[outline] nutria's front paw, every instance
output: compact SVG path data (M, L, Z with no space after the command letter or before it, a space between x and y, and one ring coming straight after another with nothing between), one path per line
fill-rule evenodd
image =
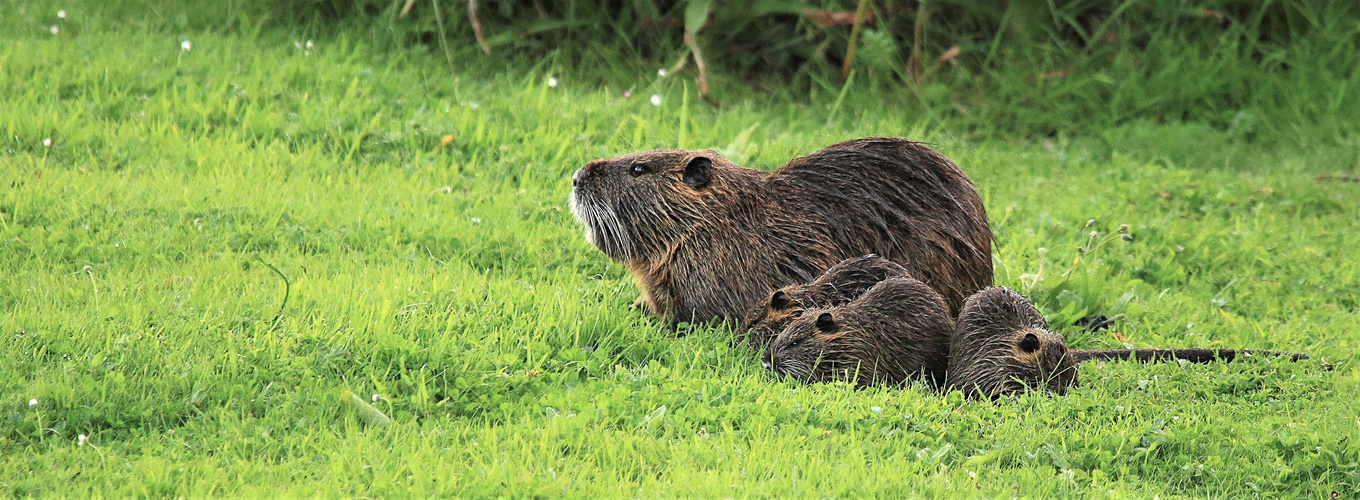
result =
M647 299L646 295L639 295L635 300L630 307L630 310L639 310L639 309L651 312L651 309L647 302Z

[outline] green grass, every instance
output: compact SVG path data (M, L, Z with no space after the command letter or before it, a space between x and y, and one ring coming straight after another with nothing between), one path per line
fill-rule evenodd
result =
M1343 138L1317 147L1263 148L1206 125L1137 123L1082 136L1025 141L961 135L945 121L898 112L866 92L801 101L752 94L715 111L697 99L687 77L638 79L630 100L589 70L558 63L451 75L441 54L374 50L360 34L319 39L310 54L292 44L311 35L278 27L226 34L177 30L174 13L149 10L144 17L38 2L7 6L0 27L0 377L0 492L6 495L143 496L868 496L1356 496L1360 490L1360 376L1352 362L1360 330L1360 183L1319 180L1317 174L1355 171L1360 152ZM1030 395L993 404L912 388L857 390L841 385L802 386L764 374L753 353L727 344L731 331L704 326L673 333L628 308L637 291L625 272L587 244L565 208L570 172L589 159L653 147L713 148L745 164L769 168L838 140L878 134L927 139L962 166L983 192L997 238L997 281L1028 294L1076 348L1192 346L1245 347L1309 352L1312 361L1188 365L1091 364L1081 367L1082 386L1064 397ZM348 388L393 418L390 427L368 427L339 395ZM1123 314L1113 334L1063 326L1088 313ZM59 7L71 13L57 36L44 31ZM285 287L266 262L288 276L290 296L276 322ZM1112 237L1127 223L1133 242Z

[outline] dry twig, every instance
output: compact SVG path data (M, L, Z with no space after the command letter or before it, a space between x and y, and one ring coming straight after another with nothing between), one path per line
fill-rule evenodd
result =
M831 11L815 9L805 9L800 13L816 25L822 27L850 26L857 23L872 24L875 22L875 14L873 10L860 12L856 17L856 12L848 11Z
M925 48L923 37L923 32L928 13L926 0L920 0L916 8L912 53L908 62L908 72L914 83L920 83L923 67L923 60L921 55Z
M489 54L491 53L491 49L484 38L480 22L476 12L477 8L477 4L476 0L468 0L468 8L470 21L474 31L475 36L484 53Z
M1337 173L1339 174L1321 174L1316 177L1318 181L1329 181L1352 182L1360 183L1360 176L1350 175Z
M700 97L706 102L715 107L720 107L720 103L718 102L709 95L709 89L707 79L707 67L696 39L693 33L687 31L685 37L685 43L689 46L695 61L698 72L698 76L696 82Z
M274 318L271 322L271 330L277 326L289 298L291 288L291 284L287 277L278 269L274 266L261 258L258 254L254 254L255 258L265 265L280 277L283 281L285 285L285 293L278 310Z
M842 81L845 81L848 77L859 32L862 19L863 19L866 6L866 0L860 0L854 16L851 33L848 42L847 52L843 63L842 76Z

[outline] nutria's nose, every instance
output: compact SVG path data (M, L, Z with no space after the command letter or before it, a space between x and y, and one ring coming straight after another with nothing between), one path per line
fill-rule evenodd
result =
M572 177L572 185L573 187L577 186L584 177L589 169L594 166L604 163L604 160L594 160L587 163L576 171L574 173Z

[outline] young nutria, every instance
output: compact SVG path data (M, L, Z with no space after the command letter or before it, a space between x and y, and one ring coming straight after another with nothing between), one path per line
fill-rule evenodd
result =
M806 309L840 306L857 298L874 285L886 279L894 277L909 276L907 270L900 265L871 254L865 256L847 259L833 266L812 281L804 284L788 285L771 293L769 299L757 304L750 309L742 323L741 330L746 332L747 345L758 351L763 351L767 344Z
M1238 354L1277 356L1289 354L1271 351L1206 349L1068 350L1061 336L1048 331L1046 323L1035 307L1021 295L1004 287L991 287L974 295L967 300L959 317L951 344L948 374L950 385L961 390L970 397L994 398L1023 392L1028 388L1042 387L1059 394L1065 394L1068 388L1077 385L1077 363L1087 360L1133 359L1143 362L1177 359L1200 363L1221 359L1230 362ZM1308 359L1307 354L1290 354L1293 361Z
M860 297L839 307L808 310L780 333L765 352L763 365L777 374L793 377L808 383L851 378L861 387L877 384L895 385L922 375L938 387L945 382L949 344L953 325L942 297L932 289L914 278L906 276L887 279L873 286Z
M1029 387L1044 387L1061 395L1077 383L1077 363L1059 335L1049 332L1045 321L1038 311L1022 296L1004 287L990 287L968 298L960 314L951 342L948 375L950 385L961 390L968 396L994 398L1004 394L1017 394Z
M572 175L571 211L585 226L587 240L611 258L624 264L638 283L651 310L674 322L702 322L717 318L739 321L746 311L782 286L808 281L843 259L873 253L900 264L943 296L955 311L969 294L992 283L991 234L982 202L970 180L948 159L920 143L894 138L867 138L835 144L769 173L735 165L712 151L653 150L588 163Z

